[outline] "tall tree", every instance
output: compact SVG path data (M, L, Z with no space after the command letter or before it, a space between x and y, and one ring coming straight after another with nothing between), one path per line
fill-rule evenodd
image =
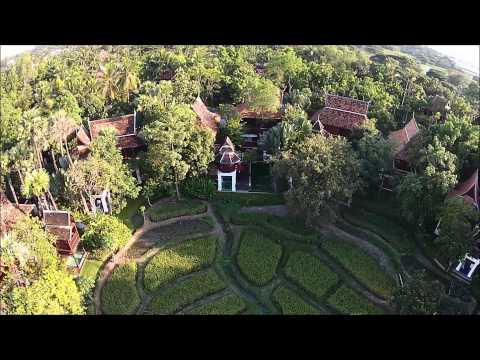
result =
M457 261L470 251L473 245L473 226L480 220L478 212L472 205L464 202L463 198L455 198L447 199L440 212L440 231L438 239L438 252L448 259L448 268L452 265L453 261Z
M248 78L246 86L242 92L242 96L245 103L247 103L250 108L259 112L273 112L278 110L280 106L280 98L279 89L270 80L252 76L253 77Z
M283 167L285 176L292 179L292 186L286 194L287 203L292 210L305 214L309 221L322 213L328 213L335 209L339 202L350 202L353 195L360 185L358 178L360 167L358 158L346 139L339 137L328 137L318 134L307 138L293 150L282 152L282 159L275 164L274 171L278 174Z
M170 111L157 113L157 119L155 120L145 128L145 134L146 138L149 143L149 148L147 154L147 162L150 166L154 175L160 185L175 185L177 199L180 199L179 184L186 176L191 169L196 168L206 171L207 166L213 159L213 136L212 134L200 129L196 122L196 116L189 106L184 104L173 105ZM196 133L200 131L203 135L204 140L200 142L196 141L196 146L191 146L192 142L202 136ZM205 154L202 156L196 156L199 154Z
M427 280L426 276L424 272L418 272L413 274L412 278L406 282L404 286L398 289L394 294L392 302L395 307L397 312L402 315L432 315L439 314L440 308L440 301L445 292L445 290L440 282Z

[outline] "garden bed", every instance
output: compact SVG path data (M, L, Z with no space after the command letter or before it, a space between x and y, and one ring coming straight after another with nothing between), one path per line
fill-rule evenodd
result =
M227 286L212 269L205 272L193 275L193 276L156 296L152 301L150 305L151 312L155 314L172 314L179 311L184 307L204 297L213 294L223 289Z
M140 298L137 292L136 285L136 273L137 267L135 261L131 261L120 265L114 270L110 278L103 288L101 297L102 303L102 309L105 314L131 314L136 310L140 303Z
M330 288L338 282L338 276L318 259L314 256L304 252L296 251L291 254L285 267L285 274L290 280L298 284L309 292L313 294L318 298L321 298L327 291Z
M312 315L321 314L321 312L312 306L307 303L302 299L295 293L284 286L280 286L273 292L272 296L273 300L277 305L280 309L283 315Z
M286 203L282 194L270 193L249 193L227 192L216 192L213 197L213 200L217 201L221 201L229 203L234 203L242 207L249 206L257 206L276 205L280 205Z
M181 276L198 270L209 265L214 261L216 250L216 239L212 237L207 237L189 241L168 249L162 250L150 260L145 269L144 276L144 284L146 289L152 291L157 289L164 284Z
M204 234L213 230L213 221L208 217L190 220L180 220L172 224L165 225L158 228L147 231L142 236L140 240L154 243L157 242L165 242L183 237L188 235L199 234Z
M233 315L238 314L242 312L246 309L246 305L244 300L238 296L234 294L229 294L206 304L201 305L196 307L189 312L189 314L196 315Z
M198 200L186 200L182 200L174 202L168 202L162 203L156 206L149 209L147 213L151 220L155 222L166 220L168 219L182 216L193 215L204 213L207 211L207 205Z
M322 240L322 247L351 273L370 289L379 295L387 299L391 297L396 285L394 279L387 275L384 269L382 269L375 259L356 246L349 244L340 239L333 238Z
M282 247L263 235L255 232L249 229L242 232L240 247L237 256L237 262L240 269L244 276L255 285L262 286L271 281L275 275L277 267L281 257L282 251Z
M375 315L384 314L383 310L377 307L366 299L361 296L351 289L344 285L343 285L328 299L328 303L340 312L344 314L357 315Z

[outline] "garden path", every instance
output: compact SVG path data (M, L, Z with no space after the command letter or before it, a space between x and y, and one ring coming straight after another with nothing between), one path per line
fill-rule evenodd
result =
M286 205L272 205L268 206L257 206L247 207L241 208L239 212L242 213L257 213L268 214L277 216L282 217L284 217L288 215L288 209Z

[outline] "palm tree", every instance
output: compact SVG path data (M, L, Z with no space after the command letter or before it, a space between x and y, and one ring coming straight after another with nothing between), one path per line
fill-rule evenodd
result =
M28 133L29 133L33 148L33 152L34 154L39 168L43 168L43 164L42 151L48 149L48 139L47 135L48 127L48 120L40 115L40 111L37 107L24 112L23 119L24 129L27 129Z
M115 100L118 94L119 86L119 74L117 65L113 62L109 62L104 66L102 70L103 74L103 85L102 92L104 96L110 100Z
M39 170L36 169L26 174L24 183L22 187L22 194L27 197L36 197L40 199L44 193L48 193L48 194L56 210L57 207L53 197L49 189L49 177L47 172L43 169Z
M127 58L126 57L120 66L118 76L119 86L122 91L126 96L126 101L129 102L129 95L130 91L137 90L139 85L139 79L137 75L136 66L135 62Z
M73 119L67 115L67 114L64 110L60 110L53 114L50 120L50 138L53 142L58 144L60 148L63 157L64 154L64 146L70 164L72 167L73 163L71 158L68 146L68 142L67 137L75 130L77 126Z

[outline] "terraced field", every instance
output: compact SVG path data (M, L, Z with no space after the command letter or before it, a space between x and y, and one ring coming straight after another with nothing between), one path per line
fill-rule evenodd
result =
M195 209L207 209L205 213L199 215L197 210L185 212L183 208L180 217L159 221L139 238L128 251L126 261L114 270L102 291L101 313L126 314L188 314L195 315L236 314L290 314L294 315L311 314L385 314L392 313L387 300L396 285L394 278L383 271L376 258L359 248L337 237L307 228L299 221L261 213L239 213L240 205L215 200L210 205L195 203ZM169 205L171 209L176 209L175 205Z

